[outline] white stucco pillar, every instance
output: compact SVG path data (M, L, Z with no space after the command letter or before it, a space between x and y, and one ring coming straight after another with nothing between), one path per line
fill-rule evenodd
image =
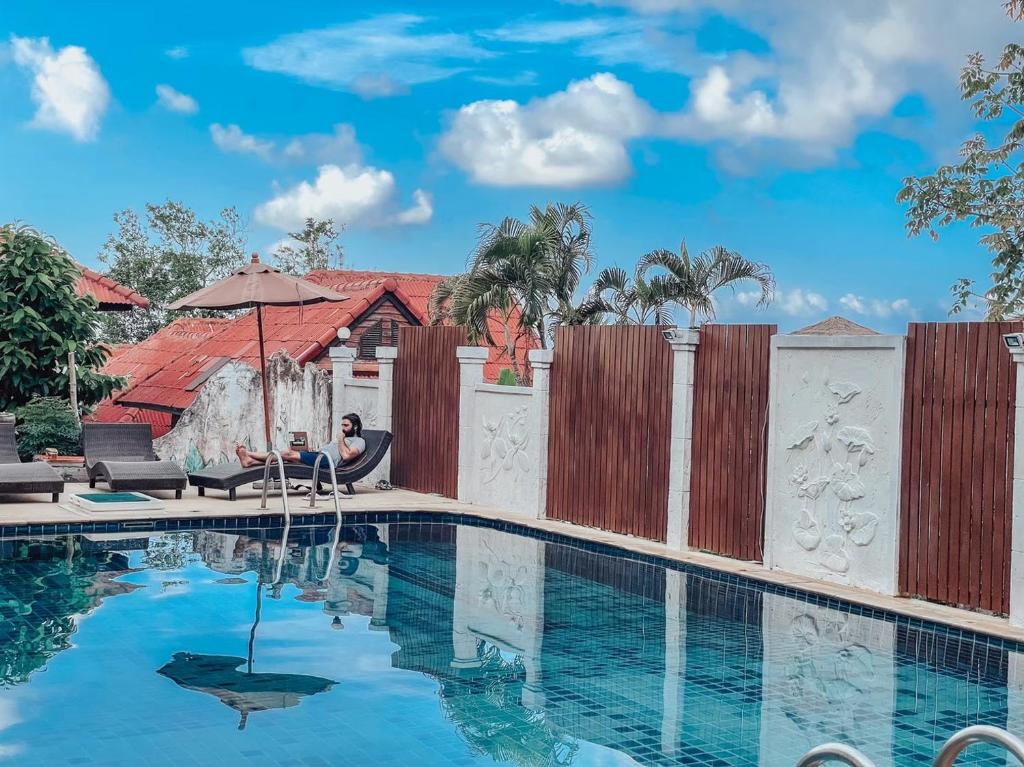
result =
M483 368L489 356L489 351L486 347L458 347L456 352L460 367L459 434L458 467L458 500L468 502L472 501L473 487L472 456L475 448L473 443L474 427L476 418L475 407L476 387L483 383Z
M394 432L392 420L392 406L394 366L400 350L396 347L388 347L378 346L375 351L376 358L378 363L378 389L377 416L380 430ZM390 471L391 451L389 450L372 476L390 480Z
M1010 609L1009 621L1013 626L1024 626L1024 347L1009 350L1017 372L1014 417L1014 440L1011 539Z
M666 542L671 549L684 550L688 548L691 460L693 429L693 408L695 369L695 357L700 338L698 331L675 329L669 342L673 351L673 375L670 468L669 475L668 514Z
M335 435L340 431L341 417L347 412L345 400L345 388L347 381L353 377L353 366L356 355L356 350L343 346L336 346L329 349L329 355L332 366L332 411L331 434Z
M549 404L550 394L550 373L554 352L550 349L533 349L528 352L528 357L533 373L533 384L535 403L537 446L537 480L538 486L536 518L544 518L546 514L546 499L548 475Z

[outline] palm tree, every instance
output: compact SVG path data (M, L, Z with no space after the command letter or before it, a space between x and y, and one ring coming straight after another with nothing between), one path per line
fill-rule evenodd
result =
M668 307L674 296L669 279L663 276L657 276L648 280L639 264L631 279L625 270L617 267L605 268L598 275L582 307L585 314L608 314L612 316L616 325L645 324L651 323L661 325L671 324L671 313Z
M644 256L637 267L645 276L649 270L659 268L668 272L664 276L673 302L689 310L690 326L694 326L698 313L712 320L715 314L713 294L723 286L735 290L735 283L743 281L753 281L761 292L757 306L767 306L774 297L775 281L770 268L764 264L748 260L738 253L717 245L701 253L695 258L691 258L683 241L678 255L668 250L656 250Z
M591 213L581 202L570 205L560 203L543 207L531 206L528 222L509 217L496 224L481 225L480 237L466 273L448 279L439 286L431 297L431 318L434 323L448 321L468 328L471 339L484 339L493 343L487 318L498 318L504 322L504 342L518 380L523 380L514 357L515 340L525 335L533 336L545 349L552 325L589 323L599 320L599 315L588 315L574 302L582 277L591 269Z

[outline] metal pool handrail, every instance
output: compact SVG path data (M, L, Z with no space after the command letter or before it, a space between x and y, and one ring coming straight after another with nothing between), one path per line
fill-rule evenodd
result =
M810 750L798 761L796 767L819 767L829 762L840 762L852 767L876 767L874 763L865 755L855 748L838 743L826 743Z
M291 519L286 482L284 464L280 451L273 449L269 451L265 464L261 502L261 509L267 509L267 504L271 464L276 461L279 472L279 479L281 486L281 491L282 506L285 522L281 546L275 568L275 573L273 583L276 585L280 578L291 524Z
M337 550L340 539L340 533L342 522L342 515L340 506L335 464L332 457L327 452L319 451L313 467L313 477L310 495L310 508L315 510L316 496L316 488L319 481L319 471L321 460L325 457L328 462L331 478L336 517L336 522L333 540L326 573L326 579L329 580L337 557Z
M948 739L939 752L932 767L951 767L962 752L971 745L977 743L987 743L1000 746L1013 755L1024 766L1024 741L1003 729L988 725L975 725L961 730Z

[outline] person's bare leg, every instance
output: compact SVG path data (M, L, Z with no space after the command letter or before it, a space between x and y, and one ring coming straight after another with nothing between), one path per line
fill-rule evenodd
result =
M251 452L242 443L236 443L235 450L241 465L247 468L264 464L270 453Z

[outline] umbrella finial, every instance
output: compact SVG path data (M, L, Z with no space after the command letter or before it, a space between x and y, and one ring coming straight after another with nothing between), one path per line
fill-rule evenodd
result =
M260 263L260 261L259 254L256 252L252 252L251 257L251 262L254 263Z

